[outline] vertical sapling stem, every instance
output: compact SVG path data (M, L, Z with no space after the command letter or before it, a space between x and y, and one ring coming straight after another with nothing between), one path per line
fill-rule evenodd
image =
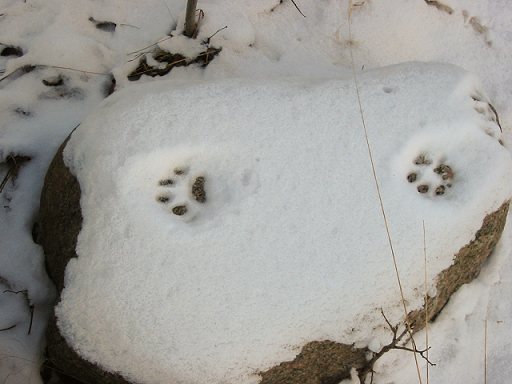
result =
M198 27L198 23L196 19L196 12L197 0L188 0L187 3L185 23L185 30L184 35L192 39L197 33Z

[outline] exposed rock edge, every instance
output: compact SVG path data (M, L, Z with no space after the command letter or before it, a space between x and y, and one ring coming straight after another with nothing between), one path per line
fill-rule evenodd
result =
M362 380L371 371L375 358L369 361L367 357L370 352L367 348L356 348L352 345L341 344L326 340L324 341L314 341L305 345L293 361L283 363L260 374L262 378L261 384L295 384L299 383L318 384L337 384L342 380L350 378L350 368L356 368ZM510 201L506 201L498 210L486 216L480 230L476 233L475 238L455 255L453 264L438 275L436 287L437 295L433 297L427 297L427 307L428 321L433 321L447 303L450 297L464 284L471 282L479 273L483 264L490 254L500 239L504 229L509 208ZM417 332L425 327L426 322L425 309L425 304L422 309L408 313L409 323L413 332Z
M45 177L40 203L40 231L38 241L44 250L46 267L48 274L57 287L58 295L57 304L60 300L60 296L64 286L64 278L66 266L71 259L77 257L75 249L78 235L82 226L82 217L80 205L80 197L81 193L78 181L65 164L63 158L63 151L70 137L69 136L59 149L53 160ZM47 341L47 361L59 374L62 383L69 384L81 383L94 384L130 384L120 375L107 372L100 367L81 358L67 342L59 331L54 313L49 322L46 333Z

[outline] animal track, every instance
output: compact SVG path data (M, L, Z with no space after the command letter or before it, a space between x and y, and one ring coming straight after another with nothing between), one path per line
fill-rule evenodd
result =
M3 47L5 48L1 49L0 56L8 57L9 56L20 57L24 55L23 51L20 47L12 46L5 46Z
M165 178L158 181L158 186L162 188L156 198L156 201L166 206L175 216L182 216L191 220L196 216L198 207L197 203L204 204L207 200L205 188L206 178L203 176L191 177L190 170L186 167L177 167L172 170L173 177Z
M413 160L414 167L413 171L409 172L407 176L407 181L412 184L416 185L417 191L421 194L430 194L434 196L439 196L445 194L447 188L451 188L454 175L452 168L448 165L441 163L434 167L434 161L425 154L421 154Z
M192 193L197 201L203 204L206 200L206 194L204 190L205 178L201 176L197 177L192 187Z
M78 87L70 87L68 84L70 79L62 75L48 77L42 80L42 83L46 86L48 90L39 94L39 99L70 99L83 100L85 96L82 89Z

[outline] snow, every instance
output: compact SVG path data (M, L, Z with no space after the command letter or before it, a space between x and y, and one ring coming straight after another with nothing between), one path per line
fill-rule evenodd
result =
M201 358L206 371L192 372L187 363L176 362L173 373L203 377L242 377L254 369L294 357L308 337L358 341L375 349L389 342L390 334L381 328L369 333L358 314L388 304L392 321L401 317L396 285L380 291L381 279L394 277L362 130L350 61L352 49L363 110L400 268L411 310L421 304L419 260L423 260L422 221L425 217L430 279L450 262L442 256L455 252L478 229L485 214L495 209L510 195L510 154L497 142L501 134L478 99L489 99L499 113L505 145L510 141L511 107L511 4L502 0L446 0L452 15L419 1L366 1L351 10L351 37L348 33L349 1L296 1L305 18L287 1L241 1L231 4L215 0L198 2L205 14L197 38L223 50L205 69L195 66L175 68L164 78L143 76L137 85L125 78L137 65L137 54L156 43L191 54L200 50L177 36L161 42L182 21L185 1L29 1L3 0L0 4L0 46L19 46L25 55L0 57L0 67L8 77L0 80L0 153L3 161L11 154L31 156L14 184L9 180L1 193L1 262L0 329L16 326L0 333L0 379L6 383L41 383L38 373L44 345L44 329L56 293L45 273L42 249L32 241L31 230L37 218L38 200L46 168L60 143L81 121L66 158L83 183L84 225L79 241L80 258L67 268L65 298L84 284L83 300L64 300L59 307L64 330L82 324L65 310L92 302L105 312L107 298L115 297L112 305L129 304L140 317L119 308L103 315L138 331L119 354L109 354L109 339L121 330L101 328L104 341L81 339L84 354L106 356L104 364L127 367L131 375L156 383L169 367L169 355ZM483 382L508 382L512 342L510 300L511 283L510 228L476 281L460 289L429 330L431 383ZM439 181L426 164L424 168L411 163L420 152L454 169L453 185L443 196L421 196L405 178L414 169L422 180ZM417 379L412 355L393 351L380 360L374 379L376 383L408 383ZM155 200L163 196L178 204L198 176L205 176L206 204L191 201L184 217L173 215L171 206ZM173 188L157 185L185 164L191 168ZM279 333L270 331L271 311L285 297ZM450 66L409 64L389 69L384 66L419 60L457 64L477 77ZM341 211L351 195L367 202L365 209ZM251 257L254 246L262 246L266 257L283 249L283 260ZM357 292L338 289L356 276L361 282ZM115 74L116 92L102 103L111 80L107 73ZM171 242L186 251L173 261L168 247ZM95 22L116 22L115 32L101 31ZM163 345L168 335L179 338L176 351ZM348 257L337 263L335 248L366 261ZM63 78L63 86L47 87L42 81ZM167 276L186 280L181 293ZM142 293L168 289L169 299ZM322 188L327 179L347 194ZM171 309L173 295L190 298ZM360 331L346 334L350 322L361 325ZM352 294L353 305L333 303ZM330 178L334 164L343 171L337 179ZM83 318L92 329L100 329L93 317ZM376 269L376 253L388 264ZM26 73L17 69L28 64L37 68ZM152 255L151 263L140 263L141 255ZM34 308L32 330L27 335L31 317L29 304ZM329 238L329 243L320 243L314 238ZM331 256L310 258L319 252ZM140 239L157 237L150 244ZM197 251L204 244L209 253ZM222 306L210 308L215 299ZM255 342L248 348L243 339ZM203 348L190 348L193 341ZM98 249L108 256L98 258Z
M82 188L83 225L77 244L78 258L68 263L64 291L56 311L59 327L72 346L88 359L137 382L257 382L254 372L265 370L296 355L287 345L299 346L309 341L327 339L349 344L365 342L383 322L379 307L393 323L399 323L403 313L359 115L352 78L342 79L248 81L243 79L194 82L161 82L126 88L114 94L90 114L72 136L64 154L67 166L76 174ZM400 276L410 311L423 305L424 279L422 221L426 221L430 286L439 272L451 265L455 253L472 239L486 215L498 209L512 192L512 160L508 151L482 129L488 118L474 111L471 93L461 93L467 83L475 83L471 76L453 66L411 63L364 72L359 78L361 99L379 111L393 110L392 115L365 114L370 140L375 143L373 157L400 267L408 272ZM433 191L445 181L433 170L442 164L449 165L456 175L443 196ZM190 190L198 177L205 177L206 203L195 201ZM186 205L188 211L181 216L173 215L174 208ZM428 194L417 193L418 185L431 185ZM409 184L407 176L415 170L419 179ZM431 164L414 164L422 154ZM377 335L384 338L387 332L381 328Z

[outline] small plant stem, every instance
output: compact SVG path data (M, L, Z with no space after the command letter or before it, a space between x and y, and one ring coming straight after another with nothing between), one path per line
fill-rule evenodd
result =
M107 76L111 75L108 73L104 73L88 71L77 69L66 67L57 66L49 65L39 65L38 63L37 67L46 67L51 68L68 70L80 72L84 74L90 74ZM1 78L0 77L0 82L15 74L17 72L21 70L26 70L28 66L23 66L14 70L7 75Z
M423 384L416 351L417 349L413 336L408 316L408 312L405 299L395 255L393 244L390 233L389 227L385 210L381 194L370 144L365 122L357 80L353 55L352 43L350 46L350 56L359 109L368 152L378 196L387 235L389 245L392 257L397 279L402 302L405 314L406 322L406 329L409 334L413 348L415 361L418 375L419 383ZM354 7L353 0L350 0L350 6L348 16L349 40L352 41L351 24L351 15Z
M30 315L30 320L28 332L27 334L30 335L32 329L34 313L34 305L29 305Z
M197 32L198 27L197 29L196 12L197 0L188 0L187 3L185 23L185 33L184 31L185 36L190 37L188 38L193 38Z
M429 357L429 349L428 326L428 289L427 266L427 258L426 235L425 222L423 219L423 231L424 253L424 259L425 281L425 319L426 341L426 356L427 362ZM426 369L426 380L427 384L429 384L429 364L427 364Z
M163 38L157 42L146 47L130 53L127 54L130 55L135 54L140 52L143 54L148 52L141 52L143 51L147 49L157 45L161 42L165 41L173 37L174 36L168 36L164 38Z
M0 185L0 191L1 193L5 185L10 177L12 173L11 169L8 169L8 170L5 176Z
M168 12L170 16L174 23L175 26L177 23L172 14L168 6L166 1L164 0L162 0L162 1L167 9Z

